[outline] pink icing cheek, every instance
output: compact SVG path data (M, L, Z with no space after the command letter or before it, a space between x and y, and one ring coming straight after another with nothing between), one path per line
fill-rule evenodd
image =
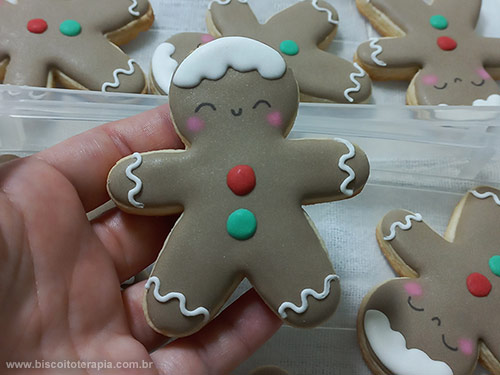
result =
M204 34L201 36L201 40L203 44L208 43L214 40L215 39L212 35L208 34Z
M275 111L270 113L269 113L266 118L268 123L272 126L275 127L279 127L282 125L283 121L281 112L277 111Z
M201 118L197 116L193 116L188 118L186 123L187 127L188 130L194 133L197 133L203 130L205 126L205 121Z
M422 82L426 85L436 85L439 81L439 79L437 75L424 75L422 78Z
M458 342L458 346L461 352L466 355L470 355L474 354L475 346L473 341L469 339L460 339Z
M491 77L487 71L483 68L481 68L477 70L478 75L482 78L485 79L491 79Z
M405 292L406 291L410 296L414 296L417 297L422 295L423 293L422 286L419 284L415 282L409 282L404 285Z

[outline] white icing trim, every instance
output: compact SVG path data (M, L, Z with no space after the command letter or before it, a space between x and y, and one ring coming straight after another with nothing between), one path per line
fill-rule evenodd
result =
M173 82L176 86L184 88L192 88L197 86L203 79L216 80L222 78L230 67L242 73L257 70L264 79L279 79L286 73L286 64L280 53L268 46L255 40L243 37L223 37L201 46L188 56L180 65L173 77Z
M136 8L138 4L137 0L130 0L134 3L128 8L129 13L134 16L140 16L140 12L136 10L133 9Z
M360 83L356 78L361 78L366 76L366 72L355 62L353 64L356 69L358 69L359 73L354 72L350 74L350 79L356 86L352 88L349 88L344 91L344 95L347 100L352 103L354 100L350 95L350 93L355 92L359 92L361 88L361 84Z
M101 90L102 92L106 92L107 87L117 88L120 86L120 82L118 76L118 74L122 73L128 75L132 75L135 71L135 70L132 64L137 62L133 59L129 59L128 62L129 70L126 70L121 68L117 69L113 72L114 82L107 82L103 83Z
M496 94L491 94L486 100L478 99L474 100L473 104L471 105L476 106L500 106L500 95Z
M395 222L391 224L390 229L390 234L382 238L387 241L393 240L396 236L396 232L395 230L398 226L401 230L407 231L405 230L409 230L412 226L411 220L418 221L416 222L421 222L422 220L422 216L418 213L414 214L410 214L405 216L405 223L401 222Z
M328 16L328 22L335 25L338 25L339 21L333 19L333 15L332 13L329 9L318 6L318 0L312 0L312 6L317 10L321 12L326 12Z
M207 322L209 318L209 310L201 306L193 310L188 310L186 307L186 299L185 295L179 292L170 292L163 296L159 293L160 283L160 279L155 276L151 276L148 280L145 287L148 291L151 285L151 284L155 284L153 293L155 298L158 302L163 303L167 302L172 299L179 299L179 308L181 312L184 316L191 317L201 315L205 316L203 322Z
M132 173L132 171L139 167L142 163L142 157L140 153L135 152L132 156L135 157L136 160L126 168L126 175L129 179L135 183L135 187L128 191L128 199L130 203L134 206L138 208L144 208L144 204L139 202L135 200L135 196L142 190L142 181L137 176Z
M369 46L374 50L371 55L371 58L374 63L380 66L387 66L387 63L386 63L378 58L378 55L383 52L383 50L381 46L376 43L378 43L380 39L378 38L369 38L370 42Z
M308 309L309 305L307 299L308 296L311 296L317 300L323 300L329 295L330 291L330 285L331 281L335 280L339 280L339 276L330 274L324 280L324 288L323 292L319 293L309 288L302 290L301 295L301 305L300 307L296 305L291 302L283 302L278 309L278 313L283 319L287 319L287 314L284 309L292 309L295 313L300 314L304 313Z
M173 75L175 71L179 64L172 56L175 52L176 48L173 44L165 42L161 44L156 48L152 58L152 70L155 82L166 94L169 94L170 85L172 80Z
M364 321L364 327L365 335L373 352L386 368L392 373L400 375L453 375L451 368L444 362L431 359L424 351L416 348L407 348L405 337L399 332L392 329L388 318L385 314L378 310L369 310L365 312Z
M355 157L355 149L353 145L348 141L344 139L340 138L334 138L335 141L342 143L347 147L349 152L345 154L339 159L338 167L343 171L347 172L349 175L342 183L340 187L340 191L344 194L348 196L352 196L354 192L353 189L347 189L347 185L355 179L355 172L351 167L346 164L346 161Z
M500 201L499 197L495 194L491 192L479 193L479 192L475 190L472 190L470 191L476 198L481 199L488 199L486 198L492 197L495 203L499 206L500 206Z
M210 2L208 8L210 10L213 3L217 3L221 5L226 5L230 3L231 3L232 0L214 0ZM248 2L248 0L238 0L239 2L243 4L247 4Z

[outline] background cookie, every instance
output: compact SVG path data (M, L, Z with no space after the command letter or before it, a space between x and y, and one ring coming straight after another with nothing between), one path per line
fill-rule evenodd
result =
M301 205L349 198L359 193L366 182L369 171L368 159L359 148L344 140L285 140L293 125L298 107L298 88L292 72L277 51L257 41L240 37L221 38L200 47L181 63L172 80L169 99L172 114L178 133L186 144L186 151L165 150L133 155L122 160L111 170L108 180L108 192L118 206L127 212L145 215L161 215L183 212L168 238L148 280L144 306L148 322L157 331L168 336L186 336L200 329L214 317L242 279L246 276L271 309L288 324L304 327L312 327L327 319L336 309L339 299L339 282L321 241Z
M411 105L500 105L500 90L494 79L500 79L500 38L484 38L474 32L478 19L482 0L434 0L430 5L424 1L402 0L355 0L359 10L381 34L392 38L373 38L363 44L358 48L355 59L370 75L374 80L411 80L407 93L407 103Z
M207 15L207 23L209 32L215 36L243 36L255 39L267 44L279 51L293 72L299 84L302 101L329 101L341 103L360 103L369 99L371 92L371 81L365 72L357 65L322 50L328 46L336 34L339 21L335 9L327 2L321 0L301 1L275 15L264 24L259 23L246 0L217 0L210 3Z
M15 3L0 1L0 80L7 84L52 87L57 83L67 88L141 93L145 91L146 85L144 74L135 61L124 54L116 45L127 43L141 31L149 29L154 19L153 12L147 0L89 0L85 1L71 0L19 0Z
M500 303L500 237L498 233L498 224L500 217L500 191L489 187L479 187L466 194L455 209L443 238L424 223L421 214L400 210L392 211L385 216L377 228L377 239L385 256L399 275L409 277L390 280L375 289L363 300L358 317L358 335L363 355L374 374L394 374L405 375L418 374L461 375L472 374L479 358L483 365L496 374L500 372L500 336L495 328L499 325L498 310Z

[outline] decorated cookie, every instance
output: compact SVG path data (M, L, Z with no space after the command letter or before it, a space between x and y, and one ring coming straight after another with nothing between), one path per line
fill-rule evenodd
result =
M229 37L215 40L198 48L181 63L173 77L169 97L172 116L178 133L186 145L186 151L168 150L134 154L119 161L108 176L108 192L118 206L126 212L142 215L165 215L183 212L168 238L148 280L144 306L147 320L156 331L169 336L185 336L198 330L214 317L242 279L247 277L270 308L289 325L311 327L324 321L335 311L340 295L339 277L335 274L322 241L300 205L351 198L360 192L369 174L368 160L362 150L345 140L285 140L294 123L298 107L298 87L292 72L278 52L263 43L243 37Z
M368 100L371 94L371 82L368 76L360 66L324 51L335 36L339 22L337 12L330 4L322 0L308 0L299 2L274 16L264 24L259 23L246 0L217 0L210 3L207 19L209 31L216 36L243 36L255 39L267 44L279 51L289 66L293 71L299 85L302 100L309 101L328 101L340 103L360 103Z
M398 274L407 277L390 280L373 290L363 301L358 318L358 332L363 354L374 374L385 374L411 375L415 374L444 375L461 375L472 374L479 358L485 366L495 374L500 373L500 335L497 330L500 325L498 310L500 306L500 236L497 231L500 220L500 191L489 187L479 187L467 193L453 213L444 238L425 224L421 214L400 210L392 211L385 216L377 228L377 238L384 254Z
M7 84L52 87L57 83L67 88L140 93L145 91L146 83L143 73L138 64L122 52L115 44L123 44L131 40L141 31L147 30L153 22L153 12L147 0L18 0L16 1L0 1L0 81Z
M167 95L169 91L171 80L175 70L182 61L193 51L200 46L214 40L213 36L209 34L192 32L186 32L174 35L165 42L159 45L154 52L151 64L150 91L156 94L163 95Z
M436 0L432 1L408 0L355 0L360 11L385 38L371 38L358 48L355 60L376 80L411 80L407 95L407 104L415 105L500 105L500 90L494 79L500 79L500 39L481 37L474 32L479 15L482 0Z

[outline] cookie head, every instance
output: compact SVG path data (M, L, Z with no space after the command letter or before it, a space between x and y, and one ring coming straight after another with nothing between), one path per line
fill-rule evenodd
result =
M184 60L174 74L170 90L170 104L172 115L178 131L184 140L189 143L203 139L221 139L225 137L258 139L262 137L277 136L282 137L289 133L296 115L299 97L296 80L280 54L269 46L251 39L240 37L227 37L218 39L200 47Z

